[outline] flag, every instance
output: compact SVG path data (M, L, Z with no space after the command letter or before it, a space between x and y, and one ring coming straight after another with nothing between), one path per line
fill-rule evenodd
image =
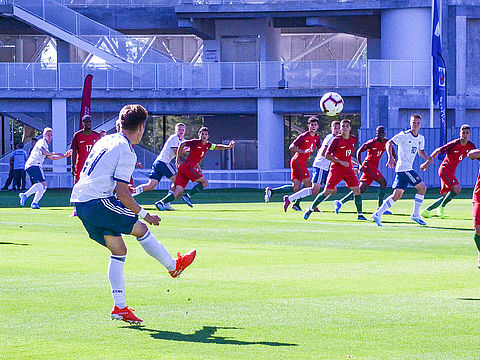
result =
M82 118L86 115L91 115L91 102L92 82L93 76L90 74L88 74L85 79L84 84L82 95L81 113L80 116L80 124L79 129L81 130L83 127Z
M444 145L447 139L446 116L446 108L447 110L446 101L446 65L442 55L441 40L441 30L437 0L432 0L433 15L432 28L432 54L433 62L432 60L433 83L433 103L439 105L440 125L440 145Z

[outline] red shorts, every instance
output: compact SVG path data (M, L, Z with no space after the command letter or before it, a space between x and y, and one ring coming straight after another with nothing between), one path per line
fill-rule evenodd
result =
M440 167L438 172L441 179L441 188L440 192L441 194L445 194L451 191L452 191L453 186L457 185L459 184L458 180L455 176L455 173L447 170L443 167Z
M474 226L475 229L478 226L480 226L480 203L474 202L473 201L472 212L472 214Z
M189 181L193 182L197 180L202 177L203 177L203 175L200 169L190 167L185 163L181 163L183 164L179 167L178 172L176 176L175 185L179 185L185 189Z
M326 181L326 189L335 189L336 185L345 179L345 182L349 188L354 187L359 187L359 182L352 167L344 167L340 165L340 167L336 166L335 167L331 166L329 174Z
M379 182L380 179L384 178L382 174L378 169L378 168L366 166L363 166L362 169L363 172L359 180L359 182L361 182L365 183L370 186L371 185L373 181Z
M290 163L291 169L291 179L292 181L296 179L297 180L302 181L305 179L311 178L306 164L301 162L296 159L292 158Z

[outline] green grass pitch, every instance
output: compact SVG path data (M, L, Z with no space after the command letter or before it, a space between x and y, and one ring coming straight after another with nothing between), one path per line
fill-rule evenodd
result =
M262 203L262 192L208 191L197 195L193 210L180 203L173 204L179 211L161 213L162 221L160 227L151 227L156 237L173 253L197 248L197 260L177 279L172 279L158 263L147 255L133 237L125 237L129 251L125 267L128 303L144 321L143 326L130 326L109 318L112 302L107 276L108 251L88 238L79 220L68 216L73 210L68 204L66 191L49 190L42 201L42 210L16 207L18 197L12 193L0 193L0 359L376 359L479 359L480 270L476 266L476 250L473 240L471 205L467 192L463 199L454 199L447 208L448 219L427 219L428 227L422 227L410 221L409 216L413 202L411 193L393 207L394 216L384 216L384 227L355 221L354 202L344 205L342 214L335 215L331 200L321 205L322 213L314 213L307 222L295 211L284 213L280 202ZM149 193L137 197L147 210L153 210L153 202L161 193ZM363 204L368 214L377 207L372 193Z

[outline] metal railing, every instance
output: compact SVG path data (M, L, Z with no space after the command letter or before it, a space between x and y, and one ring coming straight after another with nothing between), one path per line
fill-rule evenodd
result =
M263 5L289 3L304 3L306 0L54 0L65 6L74 7L102 6L111 7L149 7L164 6L187 5L233 5L237 4L252 5ZM321 4L336 3L351 3L357 0L308 0L308 2Z
M245 62L203 63L194 65L182 63L144 63L123 65L119 68L109 64L53 63L0 63L0 89L35 89L56 90L81 89L86 74L94 75L93 89L118 90L126 89L130 90L193 89L205 90L214 89L265 89L278 88L283 78L287 88L292 89L384 87L430 87L431 61L362 60L357 62L354 66L349 66L350 61L312 61L284 63L280 62Z

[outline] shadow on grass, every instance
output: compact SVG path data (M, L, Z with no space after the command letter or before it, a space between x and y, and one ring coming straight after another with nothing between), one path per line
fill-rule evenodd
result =
M480 298L457 298L457 300L468 301L480 301Z
M25 243L20 243L10 242L6 242L0 241L0 245L10 245L27 246L31 246L31 244Z
M256 345L279 346L298 346L298 344L274 342L263 341L255 342L238 340L226 337L217 336L213 336L218 329L239 329L234 327L223 327L205 326L200 330L195 331L193 334L183 334L179 332L150 329L143 326L136 325L132 326L123 326L122 328L148 332L151 337L155 339L162 340L181 341L185 342L218 344L231 345Z

